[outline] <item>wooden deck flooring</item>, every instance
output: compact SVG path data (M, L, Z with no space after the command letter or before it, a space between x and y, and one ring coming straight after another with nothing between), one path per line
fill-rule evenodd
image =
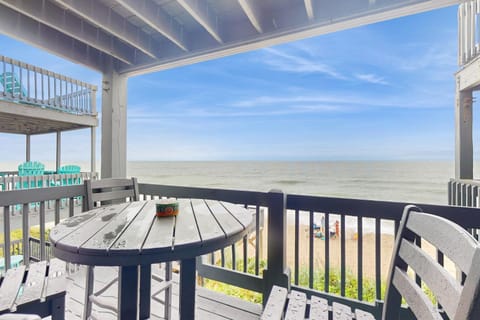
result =
M252 303L203 288L197 286L196 311L196 319L215 320L222 320L226 319L239 320L248 320L259 319L262 309L261 305ZM66 317L67 320L76 320L80 319L83 312L83 305L85 290L85 267L80 267L80 270L70 275L67 288ZM102 287L117 275L118 269L111 267L101 267L95 269L95 286L96 290ZM105 320L116 319L116 315L108 310L102 309L94 305L92 313L97 319ZM151 310L151 319L163 319L163 304L152 299ZM172 319L178 320L178 282L175 281L173 290L172 313ZM117 300L117 286L114 285L101 296L113 303ZM152 292L155 292L155 287L160 285L157 281L152 281ZM163 300L162 294L159 297Z

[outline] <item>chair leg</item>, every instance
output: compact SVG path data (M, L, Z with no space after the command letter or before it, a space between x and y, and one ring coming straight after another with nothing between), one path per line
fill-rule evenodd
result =
M85 302L83 316L83 320L88 320L91 314L92 308L92 303L90 299L90 295L93 293L94 279L94 267L92 266L87 266L86 280L85 291Z
M52 308L52 320L64 320L65 318L65 295L62 295L64 296L55 299L51 302Z
M165 289L165 296L164 313L164 317L166 320L170 320L171 318L171 313L172 293L172 284ZM166 262L165 267L165 281L169 282L172 281L172 262Z
M140 268L140 283L139 312L139 320L150 319L150 310L151 288L151 265L141 265Z

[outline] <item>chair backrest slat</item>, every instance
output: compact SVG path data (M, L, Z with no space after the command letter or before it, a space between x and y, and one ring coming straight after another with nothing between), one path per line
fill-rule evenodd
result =
M398 320L401 306L401 298L403 297L414 314L419 319L443 319L437 307L431 302L430 298L406 270L412 270L426 284L443 308L449 319L468 320L477 319L480 311L480 262L480 247L477 241L464 229L451 221L435 215L421 212L420 208L413 206L407 206L404 212L393 251L392 260L387 281L387 288L382 316L382 320ZM461 269L467 275L463 286L457 278L455 271L449 271L431 257L424 249L417 246L414 242L417 238L424 239Z
M94 208L96 202L119 200L124 202L126 198L130 198L130 201L138 201L139 199L138 183L136 178L126 179L118 179L89 180L85 180L86 196L86 208L84 209L90 210Z
M398 268L396 268L392 281L393 284L407 303L415 315L417 319L428 320L441 320L443 319L438 312L436 308L424 293L420 287L407 275L405 271Z
M123 190L116 190L98 193L93 193L92 197L94 202L103 201L113 200L120 199L124 199L130 197L134 198L133 190L131 189L127 189Z
M478 246L476 240L464 229L450 221L438 216L412 211L409 216L407 224L407 228L417 234L430 243L436 248L447 256L464 272L467 273L470 271L473 255Z
M408 241L403 239L399 252L399 256L416 272L432 291L436 293L436 297L448 314L455 314L462 288L460 284L450 275L446 269L439 264L429 255L425 251Z

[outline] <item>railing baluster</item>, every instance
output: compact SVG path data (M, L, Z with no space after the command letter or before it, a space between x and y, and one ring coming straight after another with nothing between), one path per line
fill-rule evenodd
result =
M225 253L223 247L220 251L221 255L221 266L224 267L225 267Z
M363 299L363 221L362 217L358 217L357 220L357 279L358 277L357 289L358 295L357 293L358 300L362 301Z
M38 82L37 75L38 77L35 66L33 69L34 79L34 102L37 103L38 103L38 85L37 80Z
M294 262L294 281L295 285L298 285L299 281L299 230L300 226L299 221L299 209L295 210L295 233Z
M345 296L346 274L346 247L345 243L346 239L345 232L345 215L341 213L340 220L340 226L341 232L340 230L341 251L341 296Z
M4 218L3 216L4 224L3 228L4 236L4 255L5 271L9 269L10 269L11 263L11 258L10 247L11 243L10 218L10 207L8 206L4 206L3 208L3 212Z
M55 202L55 210L54 214L55 224L56 226L60 221L60 211L61 199L56 199Z
M233 244L231 245L232 257L232 270L236 270L236 248L235 244Z
M40 73L41 85L41 90L42 104L45 104L45 90L44 81L45 75L42 73Z
M261 214L260 210L260 206L256 205L255 212L256 210L256 215L255 236L255 275L259 275L260 252L264 248L260 248L261 240L263 236L261 233L264 230L260 230L260 214Z
M30 244L29 240L30 236L29 221L29 213L28 215L29 204L27 203L28 204L23 204L22 217L22 230L23 250L24 264L28 266L29 265L30 257L30 250L29 248Z
M456 188L456 200L455 205L461 205L462 201L461 203L461 194L462 196L461 189L462 185L461 183L457 183Z
M375 275L376 293L376 297L377 301L382 299L381 294L381 239L381 221L379 218L375 218Z
M45 248L46 244L45 233L46 222L45 211L45 202L43 201L41 202L40 203L40 213L39 217L40 229L40 260L42 261L46 259L46 252Z
M30 86L30 70L31 69L27 68L27 95L26 100L29 101L30 101L30 95L31 91Z
M329 218L329 213L325 213L325 243L324 241L325 249L325 277L324 289L328 294L329 290L330 260L330 232L329 227L330 229Z
M313 230L314 218L314 214L311 210L309 213L309 288L313 288L314 276L314 234Z
M70 199L69 197L69 217L75 216L74 215L74 206L75 198L71 197Z
M243 272L247 273L248 255L248 236L245 236L243 239L243 259L244 263L243 268Z
M452 181L449 181L448 184L448 195L447 193L448 197L448 205L452 205L452 192L453 194L452 189L453 191L452 185Z

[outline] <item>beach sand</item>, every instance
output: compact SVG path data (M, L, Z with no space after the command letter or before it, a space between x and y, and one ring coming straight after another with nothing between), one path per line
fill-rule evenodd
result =
M376 275L375 265L377 257L375 250L375 233L367 233L363 235L362 274L365 279L375 280ZM345 244L345 260L346 272L356 278L358 271L358 240L354 238L355 232L351 230L347 230ZM382 233L380 238L381 242L380 251L381 280L386 281L390 264L394 243L394 235ZM307 225L300 225L299 234L299 265L301 270L308 271L309 263L309 234ZM330 238L330 270L336 272L340 272L341 262L341 244L340 237L335 238ZM287 264L292 272L292 277L294 276L295 254L295 228L292 224L287 226ZM325 271L325 240L318 238L314 238L314 270ZM436 260L436 250L428 243L423 241L422 246L427 253ZM446 269L455 274L455 267L449 259L445 258ZM267 230L263 229L263 253L267 252L266 247L267 243L266 238ZM249 249L249 254L254 254L253 250ZM267 259L264 253L261 259ZM250 242L253 246L254 241Z
M377 255L375 253L375 235L371 233L363 235L363 255L362 272L364 278L375 279L375 264ZM347 272L357 277L358 259L358 240L354 239L354 232L347 232L345 244L345 263ZM381 275L382 281L386 279L391 258L394 242L393 236L388 234L381 234L381 248L380 252L381 268ZM308 267L309 263L309 239L308 226L300 225L299 250L299 268ZM329 261L331 270L340 271L341 263L341 244L340 237L332 237L330 240L330 259ZM325 240L318 238L314 238L314 270L325 270ZM288 226L287 233L287 263L293 271L295 260L294 251L295 253L295 230L294 226Z

